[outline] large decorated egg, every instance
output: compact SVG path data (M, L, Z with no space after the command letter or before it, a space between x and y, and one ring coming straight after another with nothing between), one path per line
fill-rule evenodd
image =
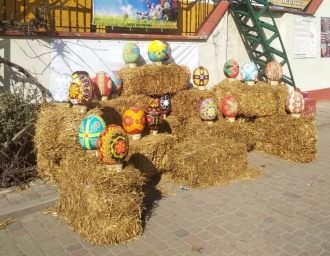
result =
M265 70L266 77L267 77L269 81L278 81L282 79L283 75L283 70L282 66L279 62L275 61L272 61L268 63Z
M160 126L161 125L163 121L163 117L161 109L158 103L158 100L155 101L155 102L149 105L145 112L147 123L148 128L154 133L152 134L157 134Z
M214 100L210 98L207 98L202 101L200 105L199 112L200 116L203 121L213 121L217 116L217 106Z
M135 67L140 57L140 51L139 47L136 43L132 42L127 42L123 48L122 53L122 57L126 64L130 67Z
M286 102L286 107L287 111L295 116L300 116L300 115L303 111L305 102L303 97L302 94L297 91L294 91L288 95Z
M226 61L224 65L224 72L226 76L226 77L230 78L234 78L233 79L237 77L239 73L239 65L237 61L233 59L230 59Z
M171 104L170 95L168 94L164 94L162 95L161 95L159 99L159 103L163 116L166 117L169 113L171 110Z
M127 135L124 129L116 124L111 124L104 128L100 135L98 139L97 150L97 154L100 159L105 163L109 165L114 165L121 164L128 152L128 148L129 148Z
M94 83L94 92L97 97L105 97L107 98L111 92L112 86L112 81L110 77L107 73L103 71L98 71L92 79Z
M167 42L163 41L163 42L165 45L165 54L164 61L168 61L170 59L172 52L170 44Z
M194 70L193 75L193 79L194 83L199 89L203 90L207 84L209 80L209 73L207 69L204 67L200 66Z
M163 62L165 58L166 54L166 46L163 41L158 40L154 40L149 44L148 51L148 55L149 59L153 62Z
M76 72L72 74L72 81L69 90L69 94L71 103L75 105L82 105L86 106L92 101L93 97L93 83L92 79L88 76L87 71L86 74L83 72Z
M122 83L122 81L119 75L119 72L117 71L111 71L108 73L112 81L112 85L111 94L120 94L123 88Z
M141 138L141 134L145 127L145 116L144 112L141 108L133 106L126 109L123 115L123 119L122 124L123 122L123 127L127 133L135 135L139 135L137 136L133 136L133 140Z
M238 109L239 105L237 100L232 96L231 95L227 95L222 101L222 114L230 121L234 121L236 116L238 113Z
M253 62L246 62L241 68L240 73L241 71L241 78L246 82L250 82L257 80L258 74L258 69L255 63Z
M70 86L72 81L72 77L68 74L62 74L57 77L54 80L51 86L51 94L55 102L62 103L66 103L70 102L69 91Z
M78 138L81 145L84 149L89 150L96 150L97 148L98 139L101 133L106 126L105 122L104 121L100 116L94 115L90 115L88 116L87 116L83 119L78 132Z

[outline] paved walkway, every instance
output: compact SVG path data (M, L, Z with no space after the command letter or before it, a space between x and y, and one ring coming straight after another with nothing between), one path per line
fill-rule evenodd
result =
M95 246L85 241L59 218L43 214L42 210L54 204L58 198L57 188L39 181L35 182L29 189L15 193L6 190L0 191L0 223L10 217L14 219L13 223L0 230L0 256L23 255L39 256L50 255L58 256L67 255L75 256L90 255L151 256L158 255L162 256L241 255L277 255L281 256L290 255L306 256L311 255L330 255L330 113L330 102L317 103L317 124L319 132L317 161L306 164L294 163L258 153L249 153L250 166L262 165L264 176L252 181L234 182L228 185L200 190L181 190L178 184L168 184L167 188L172 192L161 199L147 223L142 237L128 243L107 247Z

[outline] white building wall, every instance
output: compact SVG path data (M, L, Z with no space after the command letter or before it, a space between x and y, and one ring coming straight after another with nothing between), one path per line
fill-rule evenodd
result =
M330 1L324 1L315 15L317 23L316 32L317 37L316 40L317 53L315 58L297 59L293 59L294 25L294 14L274 13L275 18L287 53L297 87L304 91L308 91L329 88L330 74L327 70L330 65L330 58L320 58L320 23L321 17L330 17ZM226 60L233 58L237 60L240 65L245 63L249 58L235 24L230 14L226 13L225 15L206 42L198 42L199 65L206 67L210 74L210 80L207 86L209 88L217 84L225 78L223 71L223 66ZM51 38L48 37L31 39L31 37L4 37L0 39L0 54L7 59L25 68L42 84L49 89L51 82ZM2 66L0 70L1 79L0 86L8 87L12 83L11 78L19 82L18 74Z

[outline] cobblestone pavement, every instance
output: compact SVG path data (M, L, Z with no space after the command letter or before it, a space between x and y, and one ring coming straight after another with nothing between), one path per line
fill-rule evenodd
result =
M158 255L164 256L237 255L277 255L281 256L290 255L306 256L311 255L330 255L330 121L330 102L318 102L316 119L319 133L317 159L311 163L303 164L291 162L254 152L249 153L249 166L262 166L263 176L255 180L234 182L225 186L202 189L181 190L178 184L168 184L169 193L161 199L146 224L146 229L141 237L127 243L108 247L96 246L85 241L69 227L65 224L64 220L41 213L44 208L55 203L58 198L56 186L51 186L38 181L28 189L19 193L0 191L0 221L12 216L15 221L0 230L0 256L39 255L59 256L66 255L76 256L89 255L151 256Z

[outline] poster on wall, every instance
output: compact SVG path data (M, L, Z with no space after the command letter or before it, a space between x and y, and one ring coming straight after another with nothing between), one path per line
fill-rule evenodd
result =
M269 0L270 5L280 6L281 7L292 8L304 10L311 0L301 0L297 1L285 0Z
M325 17L321 17L321 57L330 57L330 18Z
M95 25L128 28L162 29L177 29L178 7L178 0L106 0L93 0L93 24Z
M316 56L316 17L294 15L294 58L315 58Z

